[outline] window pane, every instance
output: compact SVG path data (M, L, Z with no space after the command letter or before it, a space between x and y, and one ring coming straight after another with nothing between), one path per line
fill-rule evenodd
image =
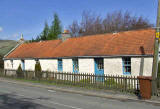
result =
M104 66L103 59L96 59L97 66L99 70L103 70L104 68Z
M58 59L58 71L62 71L62 59Z
M126 57L122 59L123 63L123 73L126 74L131 73L131 58L127 57Z
M73 59L73 63L74 71L78 71L79 70L78 59Z

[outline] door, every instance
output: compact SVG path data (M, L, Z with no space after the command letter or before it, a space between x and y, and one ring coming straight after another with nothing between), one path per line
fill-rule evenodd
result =
M73 73L78 73L79 72L79 68L78 59L73 59Z
M23 60L21 60L22 66L21 64L22 70L25 70L25 61Z
M62 59L58 59L58 71L61 72L63 71Z
M95 61L95 75L100 76L104 76L104 63L103 58L96 58ZM105 80L102 78L104 77L97 77L96 80L101 81Z

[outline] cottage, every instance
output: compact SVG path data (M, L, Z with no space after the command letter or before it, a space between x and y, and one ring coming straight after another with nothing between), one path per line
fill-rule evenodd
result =
M58 40L43 41L30 43L23 43L18 46L4 57L4 70L16 70L21 63L21 65L23 70L34 70L36 62L39 61L41 65L43 71L57 71L62 72L85 73L100 74L123 75L132 75L136 76L141 75L150 76L152 72L153 57L154 47L154 41L155 31L152 29L145 29L141 30L136 30L116 33L104 34L87 36L83 37L73 38L69 38L67 33L62 35L63 38ZM66 34L68 38L64 38Z

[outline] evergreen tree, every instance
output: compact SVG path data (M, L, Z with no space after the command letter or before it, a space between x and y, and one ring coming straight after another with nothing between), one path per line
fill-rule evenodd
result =
M54 19L50 28L50 29L48 36L47 40L48 38L48 40L57 39L59 34L61 34L62 28L61 27L61 23L57 14L55 12L54 17Z
M41 40L40 37L40 35L38 35L35 40L35 42L37 42Z
M47 22L45 22L45 26L43 32L40 34L39 39L42 40L47 40L49 32L49 27Z
M3 69L4 67L3 56L0 55L0 69Z
M21 64L19 64L19 66L16 72L17 76L17 77L22 78L24 78L24 73L22 69Z
M35 67L35 75L37 79L38 77L39 81L42 77L43 73L42 74L42 69L40 63L41 62L36 62Z
M54 17L54 19L52 23L51 27L49 27L47 22L45 22L45 26L41 34L39 35L34 39L32 38L33 39L28 42L37 42L41 40L52 40L57 39L59 34L61 34L62 28L61 27L61 23L57 14L55 12Z
M35 38L34 40L33 36L31 42L35 42Z

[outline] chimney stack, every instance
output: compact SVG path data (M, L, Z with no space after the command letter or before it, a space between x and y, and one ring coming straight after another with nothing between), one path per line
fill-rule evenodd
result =
M18 42L19 43L21 44L25 42L24 41L23 34L21 34L21 37Z
M63 33L59 35L59 39L63 40L61 41L63 42L69 38L71 37L69 30L64 30L64 32Z

